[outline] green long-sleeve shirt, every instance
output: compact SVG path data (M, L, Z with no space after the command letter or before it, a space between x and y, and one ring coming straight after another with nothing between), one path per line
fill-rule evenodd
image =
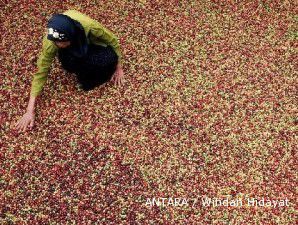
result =
M82 25L85 31L85 33L88 38L88 43L105 46L110 45L115 51L119 58L119 62L122 63L122 56L120 50L120 46L119 42L117 38L111 31L106 28L100 23L86 15L76 10L66 10L63 14L68 16L75 20L79 21ZM54 58L56 55L58 48L53 42L47 39L47 33L43 36L42 45L42 50L37 61L38 70L33 76L33 78L30 95L35 97L40 94L47 79L50 68Z

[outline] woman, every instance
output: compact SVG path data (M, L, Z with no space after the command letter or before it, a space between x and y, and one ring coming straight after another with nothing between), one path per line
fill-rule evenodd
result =
M63 68L69 72L74 73L76 76L81 88L85 91L91 90L107 81L112 80L119 85L123 83L123 71L121 67L121 56L119 42L114 34L99 23L86 15L74 10L68 10L61 14L56 14L52 16L47 25L48 30L43 39L43 44L42 51L37 62L38 70L33 76L30 98L27 108L27 112L23 116L13 127L19 130L26 131L28 124L30 129L34 126L35 112L35 105L36 97L40 94L47 79L47 76L52 62L57 53Z

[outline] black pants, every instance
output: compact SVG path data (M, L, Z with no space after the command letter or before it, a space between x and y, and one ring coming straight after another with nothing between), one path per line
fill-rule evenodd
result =
M78 58L74 56L63 49L58 49L58 58L61 63L63 68L69 72L74 73L77 75L78 82L81 84L82 89L86 91L91 90L100 85L110 80L116 69L118 61L118 57L117 55L111 46L104 47L104 46L90 44L88 50L87 56L83 59Z

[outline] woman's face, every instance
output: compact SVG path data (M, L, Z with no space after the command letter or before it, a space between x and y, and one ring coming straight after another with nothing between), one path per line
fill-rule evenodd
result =
M68 48L66 47L70 46L71 42L70 44L70 41L62 41L64 42L58 41L56 41L54 42L57 47L60 48Z

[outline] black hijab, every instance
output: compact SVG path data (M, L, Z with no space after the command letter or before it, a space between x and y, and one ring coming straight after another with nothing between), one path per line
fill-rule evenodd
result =
M50 40L55 41L70 41L71 45L63 50L67 51L77 57L82 57L86 56L88 49L88 44L84 29L80 23L66 15L60 14L55 14L49 19L47 27L48 29L48 34L47 38Z

